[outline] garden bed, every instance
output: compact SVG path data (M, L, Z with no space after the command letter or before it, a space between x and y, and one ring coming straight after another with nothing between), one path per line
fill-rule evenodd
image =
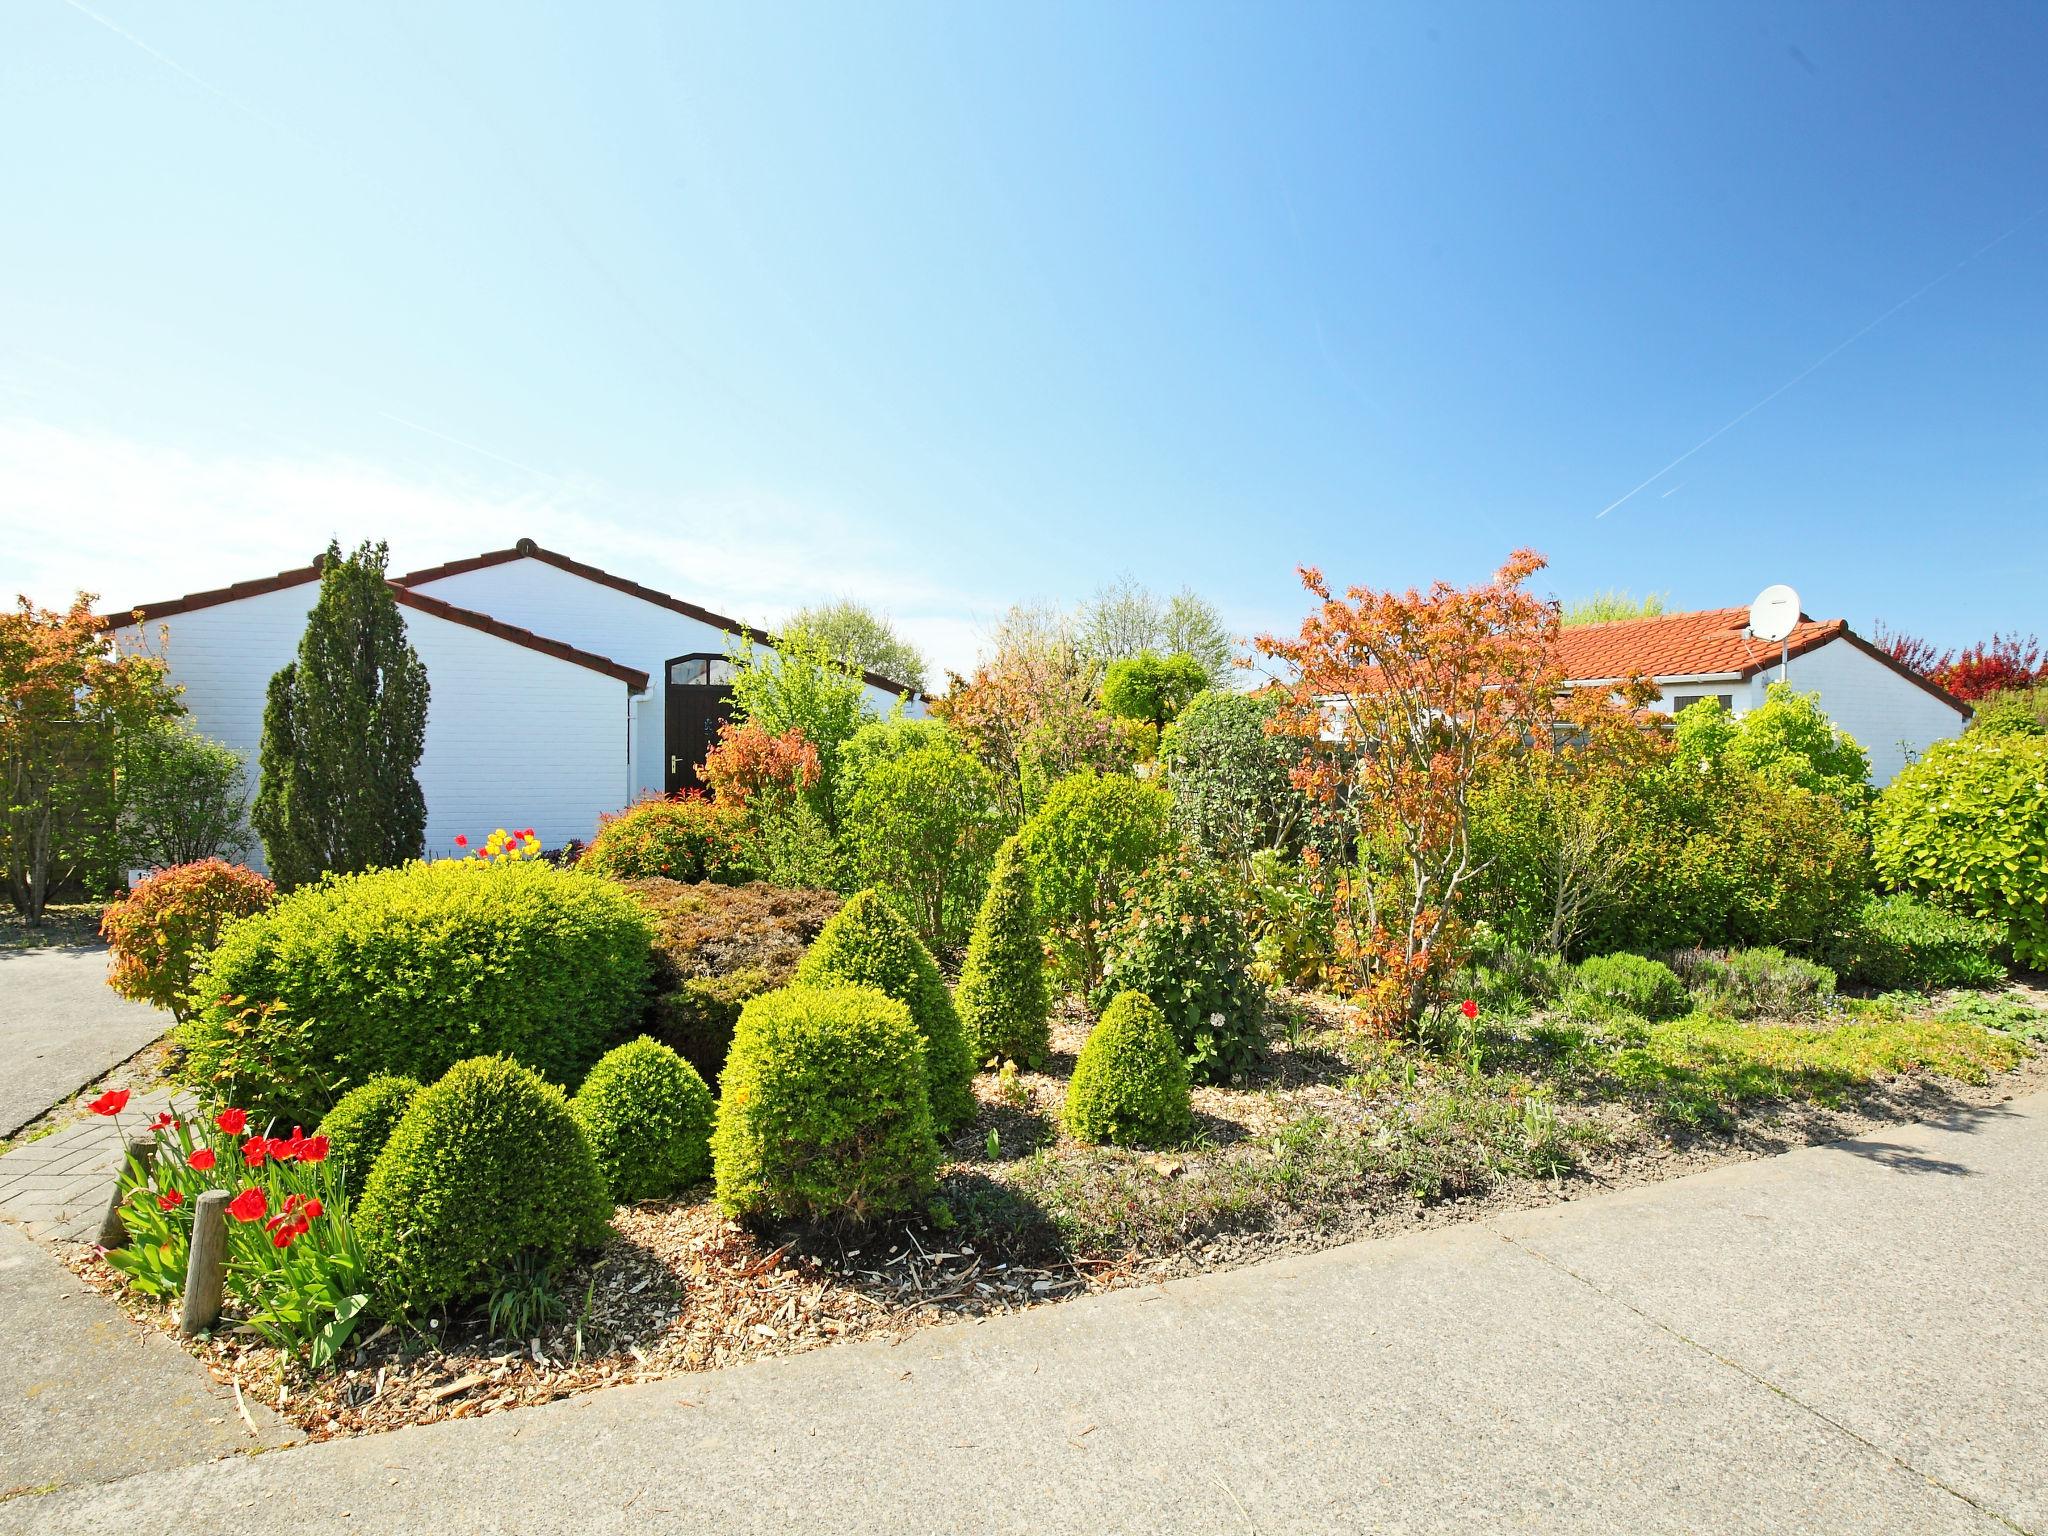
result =
M190 1345L216 1374L320 1438L502 1410L622 1382L667 1377L1086 1294L1648 1182L2048 1088L2048 1057L2026 1039L2048 1027L2048 996L2014 988L2010 1004L1965 999L1852 1003L1823 1023L1682 1020L1611 1039L1597 1023L1538 1013L1483 1026L1458 1050L1418 1050L1360 1036L1341 1005L1316 996L1288 995L1255 1082L1195 1090L1198 1137L1184 1150L1141 1152L1079 1146L1058 1137L1056 1112L1089 1019L1071 1003L1054 1019L1054 1056L1046 1071L978 1077L979 1118L952 1138L934 1219L853 1229L749 1230L722 1217L707 1195L618 1209L605 1249L555 1282L560 1315L518 1339L495 1338L480 1318L446 1317L424 1333L372 1332L334 1372L314 1377L237 1331ZM128 1294L92 1249L75 1250L72 1267L150 1327L171 1328L163 1308Z

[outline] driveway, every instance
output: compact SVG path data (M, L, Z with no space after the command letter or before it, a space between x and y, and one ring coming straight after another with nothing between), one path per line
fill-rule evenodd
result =
M120 998L105 984L110 960L103 945L0 951L0 1091L0 1138L8 1137L160 1036L175 1022L167 1012Z
M608 1532L1346 1532L1885 1533L2048 1533L2048 1306L2048 1096L1606 1196L923 1333L602 1392L544 1407L128 1477L0 1503L0 1532L113 1533L258 1524L267 1531Z

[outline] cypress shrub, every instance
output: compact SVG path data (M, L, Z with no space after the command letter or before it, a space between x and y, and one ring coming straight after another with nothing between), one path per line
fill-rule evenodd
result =
M973 928L956 997L958 1011L970 1041L974 1061L983 1064L1000 1057L1034 1067L1043 1063L1049 1051L1049 999L1044 967L1043 944L1030 873L1014 836L999 848L990 884Z
M925 1047L927 1088L934 1122L942 1134L973 1120L978 1108L972 1089L975 1065L953 999L929 951L881 893L870 889L856 896L828 922L798 968L796 981L807 984L871 986L905 1005Z
M612 1050L599 1060L569 1103L588 1139L615 1201L622 1203L664 1198L704 1179L710 1172L708 1142L714 1111L711 1092L696 1069L669 1047L644 1036Z
M870 987L794 985L750 1000L741 1014L722 1081L711 1150L718 1203L734 1216L765 1218L865 1217L916 1209L934 1188L939 1154L925 1083L927 1049L905 1005Z
M407 1108L423 1085L411 1077L387 1075L375 1077L344 1094L319 1124L317 1134L328 1139L330 1157L340 1168L347 1187L360 1190Z
M372 1168L353 1215L377 1306L386 1316L423 1315L444 1304L483 1294L499 1271L517 1258L557 1263L601 1241L611 1207L603 1177L586 1138L560 1089L506 1057L480 1057L457 1063L440 1081L418 1091Z
M1193 1127L1189 1076L1185 1059L1162 1012L1142 994L1127 991L1117 996L1103 1013L1082 1048L1061 1113L1066 1130L1080 1141L1129 1146L1166 1146L1187 1138Z

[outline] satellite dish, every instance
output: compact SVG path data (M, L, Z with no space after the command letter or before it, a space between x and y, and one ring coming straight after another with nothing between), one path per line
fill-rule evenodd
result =
M1753 637L1766 642L1782 642L1788 639L1800 617L1800 600L1795 590L1788 585L1774 584L1760 593L1751 605L1749 627Z

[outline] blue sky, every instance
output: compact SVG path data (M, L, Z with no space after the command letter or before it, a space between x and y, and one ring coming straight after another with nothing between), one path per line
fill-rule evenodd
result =
M1789 580L1816 614L1905 625L1950 644L2048 617L2048 8L2038 5L892 6L275 6L193 0L23 0L0 13L0 585L53 600L82 585L123 604L299 564L328 537L386 536L409 568L528 535L751 618L844 592L888 608L943 664L964 665L982 628L1014 599L1074 600L1116 574L1210 593L1242 631L1294 624L1298 562L1371 585L1478 579L1521 543L1547 552L1559 596L1622 585L1715 606Z

